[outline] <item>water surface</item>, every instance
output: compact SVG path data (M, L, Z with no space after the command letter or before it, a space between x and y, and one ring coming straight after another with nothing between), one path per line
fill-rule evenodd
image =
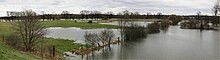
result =
M91 59L95 59L93 60L100 59L109 59L113 60L128 59L133 59L148 60L146 59L153 60L218 60L219 56L219 31L210 30L206 30L180 29L180 26L170 26L170 28L166 31L162 31L159 33L154 34L150 34L145 38L137 40L130 41L126 41L124 45L120 44L110 45L112 46L95 52L94 55L83 56L83 59L82 58L82 56L69 57L67 58L78 60L80 59L84 60ZM84 36L85 31L89 31L92 32L97 33L103 30L104 29L82 29L71 27L73 28L49 28L47 29L49 33L46 37L61 38L75 40L78 42L83 43L84 41L83 34ZM117 36L119 36L119 33L117 29L112 29L116 35Z

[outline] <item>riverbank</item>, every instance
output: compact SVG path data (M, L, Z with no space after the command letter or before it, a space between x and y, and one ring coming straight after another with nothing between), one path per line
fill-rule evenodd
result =
M41 57L34 55L34 54L21 51L15 49L7 45L4 41L7 37L8 36L13 32L12 27L11 23L12 24L15 22L0 22L0 49L1 47L0 52L0 60L2 59L5 60L11 59L26 60L32 60L41 59ZM80 22L68 21L58 20L60 21L46 21L42 23L47 27L77 27L86 29L91 28L118 28L118 26L110 25L106 25L95 23ZM63 39L46 38L44 39L46 40L48 44L53 45L55 46L57 54L61 57L63 57L63 52L74 50L76 49L76 50L80 48L81 45L82 47L82 44L77 43L73 43L74 41Z

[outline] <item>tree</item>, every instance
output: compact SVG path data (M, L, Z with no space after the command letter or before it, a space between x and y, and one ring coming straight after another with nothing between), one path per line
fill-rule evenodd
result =
M110 11L108 12L107 12L104 14L110 15L114 15L114 12Z
M157 14L157 18L160 19L161 19L161 17L162 13L160 12L158 13Z
M171 21L171 25L177 25L181 20L181 18L175 15L172 15L168 17L169 18L167 19Z
M147 15L153 15L149 12L147 13L145 14Z
M99 16L103 13L100 11L93 11L94 16L92 16L96 19L94 20L99 20L97 19L101 17Z
M114 12L110 11L105 13L104 12L105 16L103 16L103 20L110 19L111 19L114 14Z
M43 20L44 22L46 12L45 11L41 11L41 17Z
M140 14L139 12L133 12L132 15L134 16L131 16L135 19L139 19L137 18L141 15Z
M82 21L84 18L88 19L88 15L90 14L90 11L86 10L81 10L83 11L80 11Z
M109 45L111 41L114 36L114 34L112 30L108 30L104 29L106 30L101 31L100 35L99 33L98 36L99 40L103 43L104 46L107 41Z
M86 43L93 46L96 45L94 44L98 42L97 38L97 34L93 33L90 33L86 31L84 36L85 40Z
M197 19L200 20L202 18L200 17L202 13L203 12L199 11L195 14L197 14Z
M217 16L220 11L219 0L214 6L212 10L215 16Z
M47 32L43 29L45 28L44 25L42 25L37 17L36 17L37 15L34 11L30 10L24 10L22 13L21 11L22 15L21 13L22 17L21 18L22 20L17 22L14 24L13 24L15 28L14 27L15 32L22 42L23 44L22 46L24 47L25 51L33 51L35 49L36 45L40 43L41 40L46 33Z
M68 19L69 17L70 12L68 11L62 11L62 13L61 13L65 19Z

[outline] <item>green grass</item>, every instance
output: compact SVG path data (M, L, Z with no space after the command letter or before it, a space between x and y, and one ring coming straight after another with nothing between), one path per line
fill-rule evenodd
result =
M82 44L77 43L73 43L76 41L64 39L58 39L50 38L46 38L47 41L49 45L54 45L56 49L56 51L60 54L65 53L63 52L67 52L73 50L79 49Z
M16 50L9 46L4 43L0 42L0 49L1 47L0 52L0 60L15 60L13 59L20 60L31 60L42 59L40 57L32 55L31 54Z
M14 49L3 42L2 43L3 39L3 34L5 37L8 36L10 33L11 35L12 30L11 27L11 23L5 22L0 22L0 60L12 60L16 59L17 60L31 60L40 59L40 57L35 56L28 53L27 53L20 51Z
M77 22L69 20L64 20L66 21L62 20L57 20L53 21L49 21L43 22L46 26L47 27L77 27L85 29L98 28L114 28L112 29L116 28L119 28L119 26L111 25L103 24L93 23L81 22Z
M132 20L135 21L140 22L138 21L143 22L141 21L146 22L153 22L161 20L162 19L136 19ZM121 21L119 20L98 20L95 22L104 22L117 21ZM122 20L125 21L132 21L130 20Z

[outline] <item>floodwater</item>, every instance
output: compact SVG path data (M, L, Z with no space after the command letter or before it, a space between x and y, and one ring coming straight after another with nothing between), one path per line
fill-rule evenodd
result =
M129 41L127 41L123 44L116 44L101 50L93 52L95 53L84 56L77 56L72 54L73 56L67 58L71 60L97 60L97 59L101 60L105 59L116 60L126 59L135 60L181 60L218 60L219 56L219 31L210 30L206 30L186 29L180 29L180 26L170 26L167 31L162 31L159 33L154 34L150 34L145 38L137 40ZM75 40L80 43L84 43L84 39L83 36L86 30L87 31L97 33L103 30L104 29L83 29L71 27L72 28L61 28L57 27L59 28L49 28L47 29L49 33L46 37L61 38L66 39ZM116 35L117 38L119 34L119 33L117 29L112 29Z

